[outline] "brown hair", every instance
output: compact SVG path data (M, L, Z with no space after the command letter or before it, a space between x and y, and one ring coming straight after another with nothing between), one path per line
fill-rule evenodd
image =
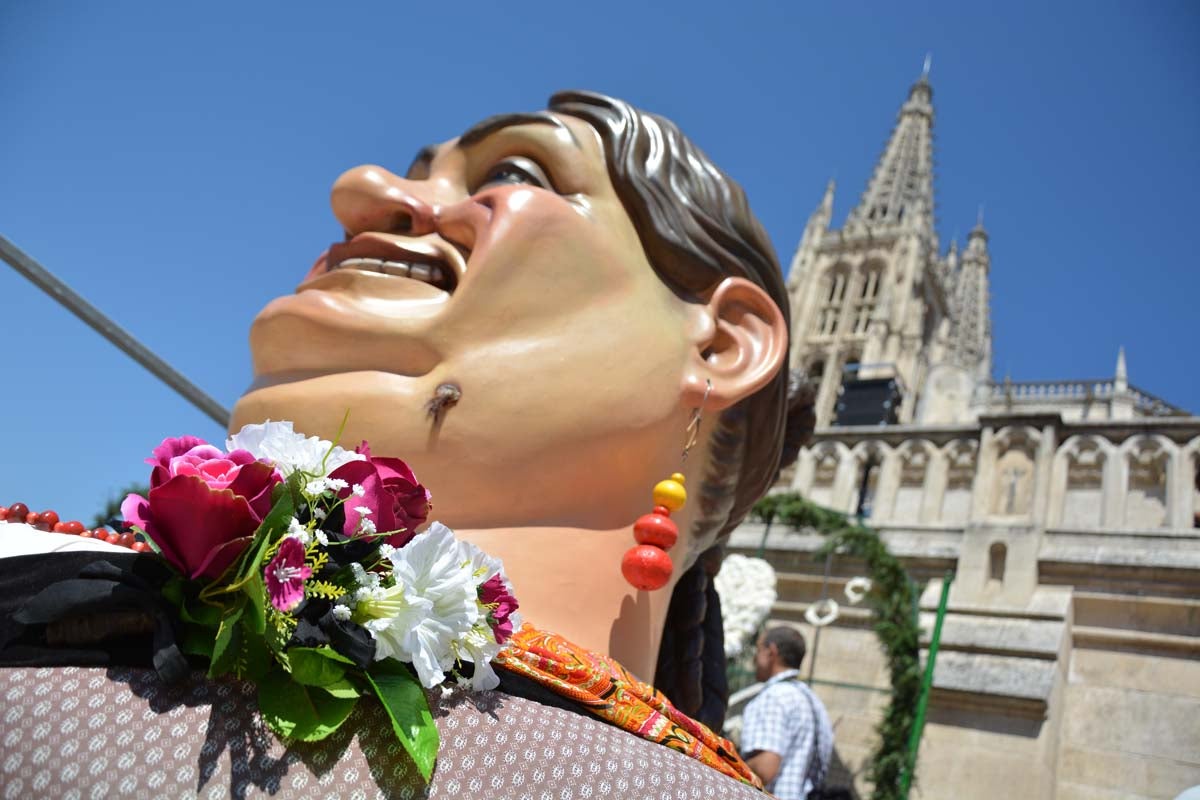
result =
M684 297L695 298L710 290L726 277L744 277L764 289L789 320L789 301L780 266L765 231L751 211L743 189L711 161L673 122L614 98L585 91L563 91L550 97L549 110L583 119L597 131L603 144L610 180L637 230L650 264L663 281ZM781 455L796 456L794 448L785 454L789 413L788 369L783 368L764 388L722 414L712 436L710 469L701 491L702 527L719 526L722 536L733 529L771 485L782 466Z
M790 331L789 301L781 270L768 237L750 209L743 189L719 168L669 120L603 95L578 90L556 93L549 101L549 110L582 119L597 131L603 146L610 180L637 230L649 263L664 282L686 299L699 298L727 277L744 277L764 289L779 308ZM698 534L716 529L720 539L737 526L777 477L779 470L791 463L814 426L812 386L805 381L789 375L786 365L764 388L721 414L711 436L710 461L699 494ZM671 600L659 653L655 683L681 710L720 730L728 697L718 596L709 580L719 567L721 545L715 546L680 577Z

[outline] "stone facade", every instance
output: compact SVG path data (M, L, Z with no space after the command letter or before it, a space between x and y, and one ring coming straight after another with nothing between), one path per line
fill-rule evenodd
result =
M833 184L808 222L789 277L793 306L793 366L816 385L818 433L776 487L867 520L924 586L921 621L928 640L945 575L954 575L918 770L916 795L925 798L1170 798L1200 778L1200 419L1130 384L1123 352L1111 378L1028 383L992 382L988 235L980 219L961 254L954 243L942 254L932 218L932 88L924 75L912 88L864 195L841 229L831 228ZM780 598L773 617L803 627L813 652L815 685L836 724L839 765L855 778L874 741L873 727L886 701L887 672L864 611L849 607L816 641L802 611L822 594L824 566L811 560L820 536L745 524L733 535L732 548L751 554L764 551L780 573ZM837 426L837 404L856 379L892 378L900 389L894 424ZM838 593L862 565L835 558L825 591Z

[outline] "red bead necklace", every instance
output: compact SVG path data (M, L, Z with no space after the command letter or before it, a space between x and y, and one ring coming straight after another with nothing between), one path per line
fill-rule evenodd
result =
M76 520L62 522L58 513L52 510L47 510L39 513L30 511L26 504L18 502L6 507L0 505L0 522L25 523L39 530L74 535L84 538L90 538L125 547L137 552L146 552L151 549L147 543L138 539L135 533L121 533L102 527L88 530L81 522Z

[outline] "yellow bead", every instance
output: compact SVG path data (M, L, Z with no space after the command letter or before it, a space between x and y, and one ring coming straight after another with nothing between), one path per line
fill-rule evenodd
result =
M655 485L653 492L654 504L664 506L674 513L683 507L687 499L687 495L681 479L682 475L677 473L670 479L661 481Z

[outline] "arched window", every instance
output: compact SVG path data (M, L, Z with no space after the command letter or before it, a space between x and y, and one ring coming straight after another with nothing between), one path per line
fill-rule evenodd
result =
M849 273L845 268L839 265L831 270L827 279L827 287L822 308L818 316L818 331L820 335L831 336L837 334L842 307L846 296Z
M1192 462L1194 480L1193 503L1193 527L1200 528L1200 452L1193 453Z
M875 509L875 502L879 471L881 465L880 460L875 454L871 454L863 464L856 502L855 514L861 519L865 520L872 517Z
M1006 545L1001 542L994 542L990 545L989 552L989 567L988 576L989 582L1003 583L1006 565Z
M879 286L882 275L882 269L877 265L871 265L864 269L859 286L859 290L855 299L853 332L857 334L865 333L869 324L879 292Z

